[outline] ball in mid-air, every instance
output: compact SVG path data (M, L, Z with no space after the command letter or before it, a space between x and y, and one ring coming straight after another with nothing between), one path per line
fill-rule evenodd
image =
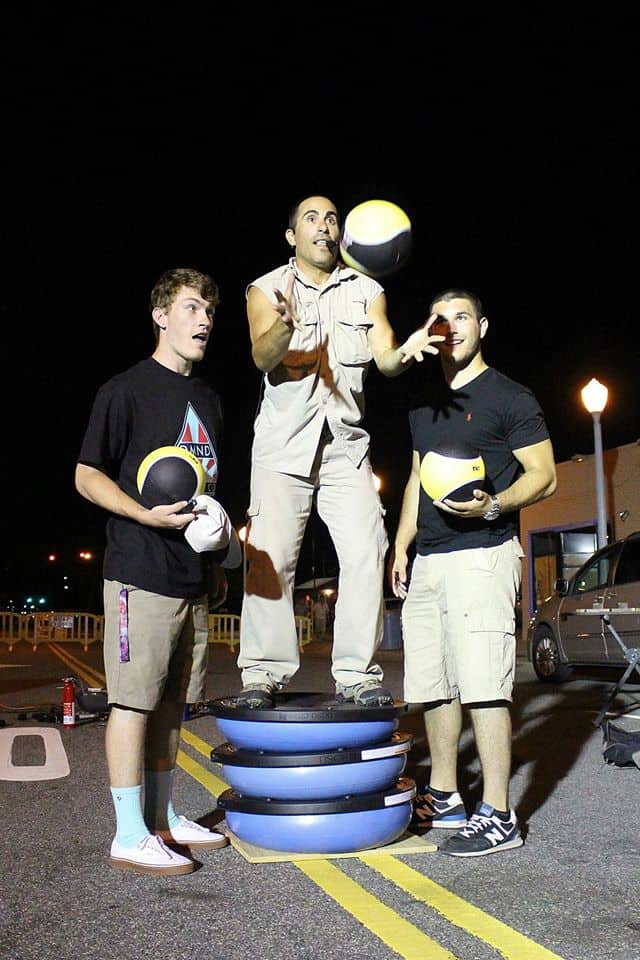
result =
M394 203L384 200L373 199L355 206L347 215L344 222L340 244L342 258L347 265L374 278L384 277L398 270L407 261L411 248L411 222L404 210Z
M457 502L473 500L473 489L483 489L485 478L485 466L482 456L475 451L463 446L452 446L427 452L423 458L420 467L420 479L422 487L431 499L439 501L447 499Z
M203 493L206 485L206 474L199 459L187 450L177 446L163 446L152 451L141 461L136 478L138 491L149 508L163 504L170 504L182 500L190 500Z

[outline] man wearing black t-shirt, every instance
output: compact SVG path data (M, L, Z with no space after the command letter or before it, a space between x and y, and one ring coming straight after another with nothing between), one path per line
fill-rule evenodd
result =
M413 449L412 469L404 493L391 573L393 593L404 600L402 618L405 655L404 699L425 705L425 726L431 758L430 783L416 799L413 822L418 827L458 829L439 849L453 856L478 856L523 845L509 795L512 732L510 712L516 660L515 603L520 584L522 551L518 538L518 510L552 494L557 483L552 447L542 411L531 391L486 365L480 347L489 325L476 295L452 288L435 296L429 311L437 316L431 331L446 338L438 345L444 380L427 386L427 396L409 415ZM483 460L486 476L464 501L430 499L424 487L427 454L455 450ZM457 785L457 763L463 704L469 709L483 776L483 795L469 821ZM408 550L415 538L416 554L407 588Z
M153 355L110 379L97 392L76 466L75 485L80 494L109 513L104 561L104 655L110 713L106 733L106 751L117 826L109 860L113 867L151 874L175 875L193 872L194 862L167 844L181 845L193 851L213 849L227 844L226 837L174 813L171 796L184 704L204 700L208 643L208 609L225 599L226 578L206 540L201 552L185 536L185 527L196 520L195 510L215 492L223 414L218 394L203 380L191 375L193 364L203 359L210 335L219 292L213 279L190 268L163 273L151 292L151 307L156 346ZM205 494L196 500L154 505L146 503L137 486L137 471L145 456L163 446L178 446L199 459L206 477Z

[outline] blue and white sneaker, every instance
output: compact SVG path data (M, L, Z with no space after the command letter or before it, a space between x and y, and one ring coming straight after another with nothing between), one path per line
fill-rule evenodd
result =
M415 828L424 829L456 829L466 826L467 822L466 813L461 796L456 791L445 794L444 798L436 798L427 787L427 793L415 796L412 818L410 825Z
M440 852L454 856L467 857L480 856L523 846L523 841L518 826L515 812L510 809L508 818L504 819L498 815L493 807L481 801L477 806L467 825L456 834L445 841L439 848Z

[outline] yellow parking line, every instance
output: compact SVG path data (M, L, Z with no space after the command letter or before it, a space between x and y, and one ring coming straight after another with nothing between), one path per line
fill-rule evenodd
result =
M326 860L312 861L296 861L294 865L306 875L345 910L405 960L459 960L453 954L396 913L333 865Z
M555 954L437 884L392 856L363 854L357 858L397 886L442 915L446 920L499 951L504 960L564 960ZM292 863L370 931L406 960L459 960L455 956L380 901L327 860L296 861L292 859ZM225 782L207 770L198 762L179 749L177 764L217 798L228 786ZM183 727L181 733L183 740L202 755L209 759L212 747L209 743Z
M217 798L222 792L228 788L228 784L211 772L202 767L200 763L192 759L180 749L178 755L178 765L198 781ZM191 731L187 730L183 726L181 730L181 738L188 744L205 757L210 759L212 746Z
M104 684L104 675L100 673L73 655L67 649L63 649L60 645L48 642L46 645L65 665L75 672L91 686L98 686L102 687Z
M418 900L430 906L452 923L493 947L507 960L562 960L558 955L537 944L500 921L430 880L422 874L391 856L370 857L365 854L359 857L362 861Z
M326 860L292 862L296 866L338 903L340 907L350 913L368 929L406 960L457 960L457 958L388 907ZM216 797L228 787L226 783L207 770L198 762L179 749L178 754L178 765ZM204 756L210 757L211 745L183 727L181 734L183 740Z
M191 776L209 791L216 799L222 792L228 788L228 784L203 767L200 763L189 756L182 750L178 750L177 759L177 764L187 773Z
M191 731L187 729L183 725L181 729L181 736L183 740L208 759L210 759L212 745L195 734Z
M391 856L386 857L361 855L357 858L399 887L437 911L450 922L498 950L506 960L563 960L560 957L472 905ZM458 960L455 956L377 899L327 860L291 862L348 912L405 960ZM176 761L179 766L216 798L228 788L228 784L179 749ZM87 682L102 686L105 677L57 645L47 643L52 652L68 666L73 667ZM213 746L182 726L180 738L209 760Z

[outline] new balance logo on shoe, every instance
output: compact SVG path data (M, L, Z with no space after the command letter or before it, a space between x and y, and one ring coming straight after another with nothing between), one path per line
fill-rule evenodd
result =
M507 820L502 819L489 804L479 803L467 825L454 836L445 841L439 848L441 852L454 856L466 857L479 856L522 846L523 840L519 830L515 813L512 809Z
M504 839L509 837L512 832L510 824L501 825L489 830L484 833L484 837L494 846L502 842Z

